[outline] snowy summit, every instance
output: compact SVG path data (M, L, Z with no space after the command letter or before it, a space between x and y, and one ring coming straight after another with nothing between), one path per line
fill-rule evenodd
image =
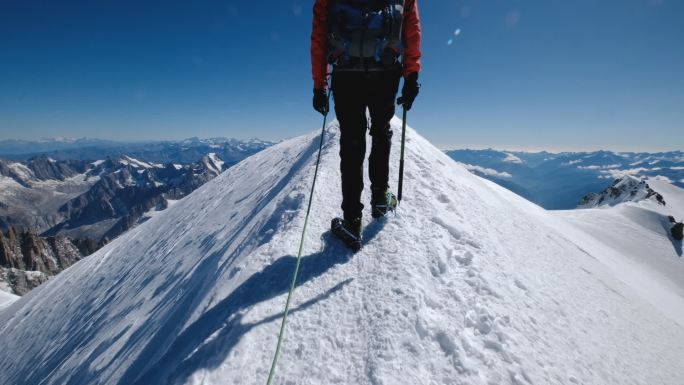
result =
M684 318L678 318L684 306L681 288L670 290L672 311L642 295L639 288L607 266L592 246L595 242L563 220L503 188L471 174L412 130L408 131L404 198L397 214L379 222L365 218L364 249L353 255L328 232L331 218L339 214L339 130L335 122L327 128L302 265L275 384L684 384ZM265 384L268 374L302 226L318 145L318 132L279 143L237 164L174 205L3 309L0 314L0 380L8 384ZM399 120L393 119L395 147L391 164L398 165Z
M615 180L611 186L600 193L591 193L584 197L579 203L578 208L593 208L605 206L614 206L620 203L627 202L637 202L648 199L651 199L664 206L667 204L662 195L652 189L646 181L630 175L627 175Z

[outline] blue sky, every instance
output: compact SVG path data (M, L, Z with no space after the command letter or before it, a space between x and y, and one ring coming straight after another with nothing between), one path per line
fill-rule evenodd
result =
M3 0L0 4L0 138L31 139L58 136L132 140L222 136L244 138L278 139L297 135L319 128L321 118L312 110L309 47L312 1L174 1ZM684 43L684 1L675 0L424 0L420 3L424 34L423 90L409 116L409 122L438 146L517 149L580 150L603 148L618 150L684 149Z

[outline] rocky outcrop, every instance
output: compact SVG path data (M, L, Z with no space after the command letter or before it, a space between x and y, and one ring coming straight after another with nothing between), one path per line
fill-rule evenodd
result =
M650 199L665 207L666 203L662 195L655 191L644 181L632 176L625 176L615 180L611 186L599 193L591 193L582 198L577 208L594 208L607 205L612 206L624 202L635 202Z
M4 281L14 294L22 295L75 263L91 252L96 250L98 245L85 240L75 242L65 237L42 237L27 231L19 232L11 228L5 233L0 232L0 281Z
M675 240L682 241L684 238L684 223L680 222L677 222L675 218L672 216L667 217L672 225L672 226L670 231L672 236Z
M41 180L58 180L62 181L68 178L84 173L89 165L86 162L69 160L56 161L44 155L32 159L27 163L27 167L32 171L36 179Z
M671 233L674 239L681 241L684 239L684 223L680 222L677 222L671 229Z
M43 283L49 280L50 276L44 273L35 271L28 271L12 268L4 268L0 267L0 285L6 287L9 292L16 295L22 296Z

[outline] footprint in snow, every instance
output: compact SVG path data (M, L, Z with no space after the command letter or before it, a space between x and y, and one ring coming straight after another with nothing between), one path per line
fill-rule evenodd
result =
M448 267L446 262L440 257L437 257L433 262L432 266L431 267L431 272L434 277L438 277L443 274L444 274L448 271Z
M474 256L470 251L466 251L462 254L454 250L450 254L458 261L461 266L470 266L474 257Z
M516 286L526 292L528 291L528 289L519 279L515 279L514 282Z
M447 204L451 202L451 200L446 194L442 193L440 193L438 197L437 196L438 201L444 204Z
M440 226L446 230L454 239L459 240L461 239L463 235L462 232L451 225L446 223L445 221L438 217L434 217L430 220L436 224Z

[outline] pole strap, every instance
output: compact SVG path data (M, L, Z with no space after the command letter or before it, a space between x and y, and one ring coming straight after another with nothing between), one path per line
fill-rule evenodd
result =
M274 378L277 363L281 350L285 332L287 319L291 302L295 289L301 261L305 237L309 216L311 209L316 182L321 158L322 147L323 145L327 120L327 113L324 113L323 125L321 133L317 159L306 214L304 224L294 271L289 290L282 319L276 348L266 385L271 385ZM329 103L331 92L329 88L327 97Z

